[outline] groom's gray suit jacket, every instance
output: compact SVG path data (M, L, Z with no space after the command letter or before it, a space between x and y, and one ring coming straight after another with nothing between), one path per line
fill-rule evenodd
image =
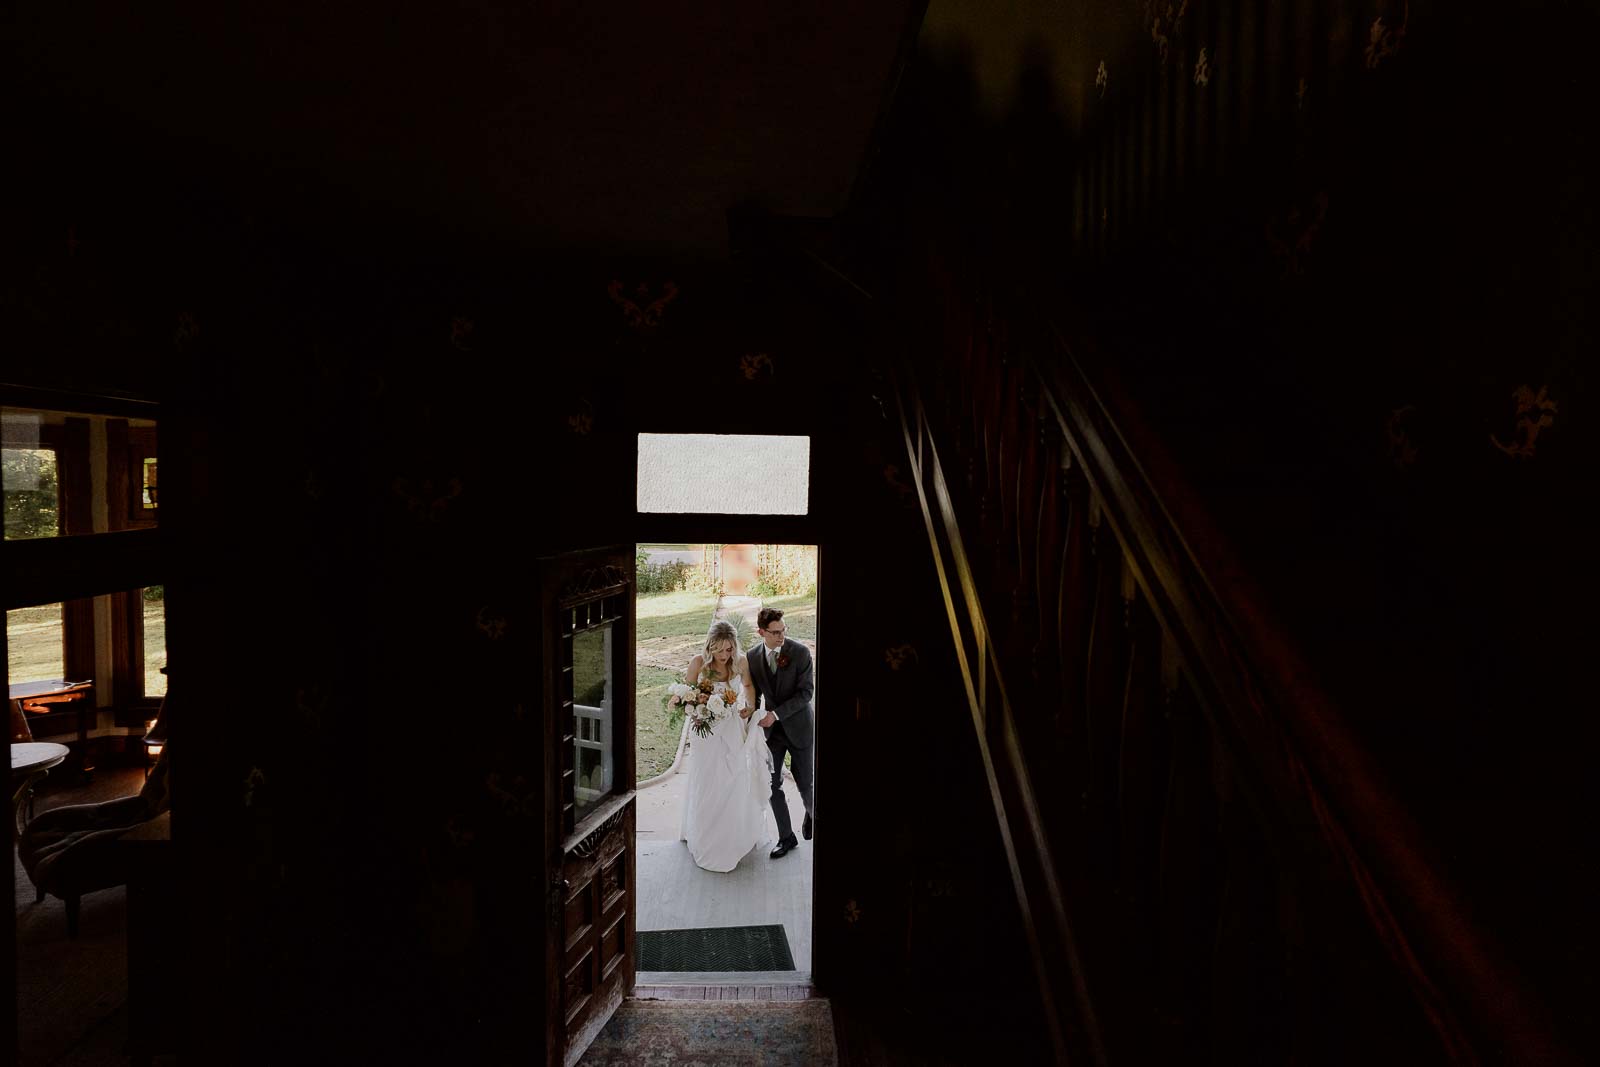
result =
M810 748L814 737L812 700L814 691L812 655L804 645L786 638L778 653L779 657L787 660L787 665L778 668L775 678L767 666L765 642L759 641L746 652L754 685L760 695L765 697L767 708L775 713L791 746L795 748Z

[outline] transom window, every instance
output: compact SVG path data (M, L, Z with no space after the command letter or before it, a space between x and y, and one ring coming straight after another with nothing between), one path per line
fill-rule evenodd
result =
M810 438L805 436L736 435L640 433L638 441L637 510L642 513L803 515L808 514Z

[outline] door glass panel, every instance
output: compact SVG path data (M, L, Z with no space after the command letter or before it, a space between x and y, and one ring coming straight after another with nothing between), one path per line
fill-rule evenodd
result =
M614 788L615 742L613 723L614 694L612 674L614 625L609 622L573 634L572 654L573 748L575 821L580 821Z
M102 414L6 406L0 409L0 492L4 505L3 539L14 540L110 532L157 525L160 516L156 466L157 424L154 419L117 417Z

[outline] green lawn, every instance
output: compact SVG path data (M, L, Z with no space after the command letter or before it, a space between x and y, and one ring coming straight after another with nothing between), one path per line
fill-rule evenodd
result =
M707 630L716 605L716 597L708 593L681 590L672 592L645 595L637 598L637 640L641 643L651 639L680 637L685 635L703 637Z
M663 772L669 767L676 752L681 730L668 728L667 717L662 705L667 685L682 679L679 672L639 665L636 669L636 739L637 777L642 781Z
M791 638L799 640L814 640L816 636L817 606L815 597L803 595L789 595L763 598L763 606L776 608L785 611L783 621Z
M667 543L639 543L636 547L641 550L686 551L703 549L703 545L693 544Z
M636 602L636 752L638 780L643 780L667 770L676 752L680 730L669 729L662 703L667 685L682 680L683 672L709 626L717 602L714 595L684 590L640 596Z
M676 751L680 731L669 729L662 702L667 684L682 680L682 673L707 630L717 601L711 594L683 591L643 595L637 599L636 694L636 754L640 781L667 770ZM814 640L816 632L816 598L797 595L767 598L763 605L781 608L790 634L798 640Z

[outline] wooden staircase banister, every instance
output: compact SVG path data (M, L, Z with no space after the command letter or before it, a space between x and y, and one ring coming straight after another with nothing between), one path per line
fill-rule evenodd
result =
M1578 1062L1534 991L1474 920L1412 819L1241 565L1139 409L1094 347L1030 305L1025 314L1003 309L935 261L917 308L887 308L836 249L820 250L810 238L789 247L884 334L901 438L936 571L989 790L1060 1062L1171 1062L1210 1058L1225 1062L1346 1062L1385 1040L1388 1057L1414 1062ZM1028 344L1013 344L1006 315L1028 322Z
M1197 667L1196 680L1211 690L1205 705L1218 717L1232 716L1227 727L1269 785L1271 803L1302 805L1313 814L1323 843L1358 886L1374 929L1407 979L1452 1062L1478 1061L1461 1015L1467 1011L1490 1044L1526 1062L1550 1062L1565 1058L1545 1012L1466 913L1462 894L1442 876L1420 829L1346 726L1332 698L1314 683L1311 667L1288 639L1242 568L1234 571L1226 591L1219 590L1183 534L1184 526L1156 492L1147 464L1165 464L1163 481L1180 478L1161 448L1145 440L1142 462L1058 324L1050 323L1054 360L1031 363L1061 431L1101 491L1105 511L1143 573L1151 576L1147 594L1162 605L1187 662ZM1190 511L1184 519L1211 525Z
M914 484L925 523L990 793L1026 931L1029 935L1048 1027L1060 1062L1076 1061L1073 1046L1083 1048L1092 1062L1102 1066L1107 1060L1049 843L1041 833L1045 818L1021 760L1020 743L1006 694L1005 677L988 639L984 614L938 456L919 399L910 398L911 412L897 387L900 422ZM1058 1005L1056 989L1071 988L1077 1033L1071 1033ZM964 643L957 598L967 617L973 647L970 654ZM1032 885L1043 885L1042 893L1029 892Z
M1084 481L1091 520L1111 534L1095 551L1116 551L1126 603L1147 606L1160 635L1163 674L1180 672L1228 768L1230 787L1249 802L1279 863L1304 866L1306 880L1333 878L1342 885L1321 895L1347 898L1358 907L1368 933L1409 992L1442 1060L1466 1064L1502 1058L1557 1063L1566 1057L1538 1005L1472 924L1460 899L1430 862L1423 836L1344 725L1331 699L1311 682L1304 663L1238 575L1216 587L1066 338L1052 324L1047 359L1008 356L1004 387L1031 395L1042 433L1057 434L1062 465ZM1040 981L1058 992L1046 1011L1071 1010L1071 1022L1055 1023L1058 1054L1065 1060L1115 1061L1128 1041L1101 1032L1106 1005L1129 990L1099 981L1096 962L1084 960L1078 931L1092 915L1093 891L1068 889L1078 858L1053 845L1048 825L1063 818L1059 797L1047 801L1023 752L1042 735L1019 723L1013 705L1017 664L992 624L1007 589L977 572L967 545L1022 543L1027 532L1004 528L996 539L947 481L950 448L929 413L917 372L909 360L896 377L905 447L946 602L952 636L1024 919L1033 937ZM967 378L950 389L968 392L967 421L987 427L973 457L1007 499L986 507L1021 522L1031 446L1026 431L1007 438L1007 419L985 422L982 370L966 367Z

